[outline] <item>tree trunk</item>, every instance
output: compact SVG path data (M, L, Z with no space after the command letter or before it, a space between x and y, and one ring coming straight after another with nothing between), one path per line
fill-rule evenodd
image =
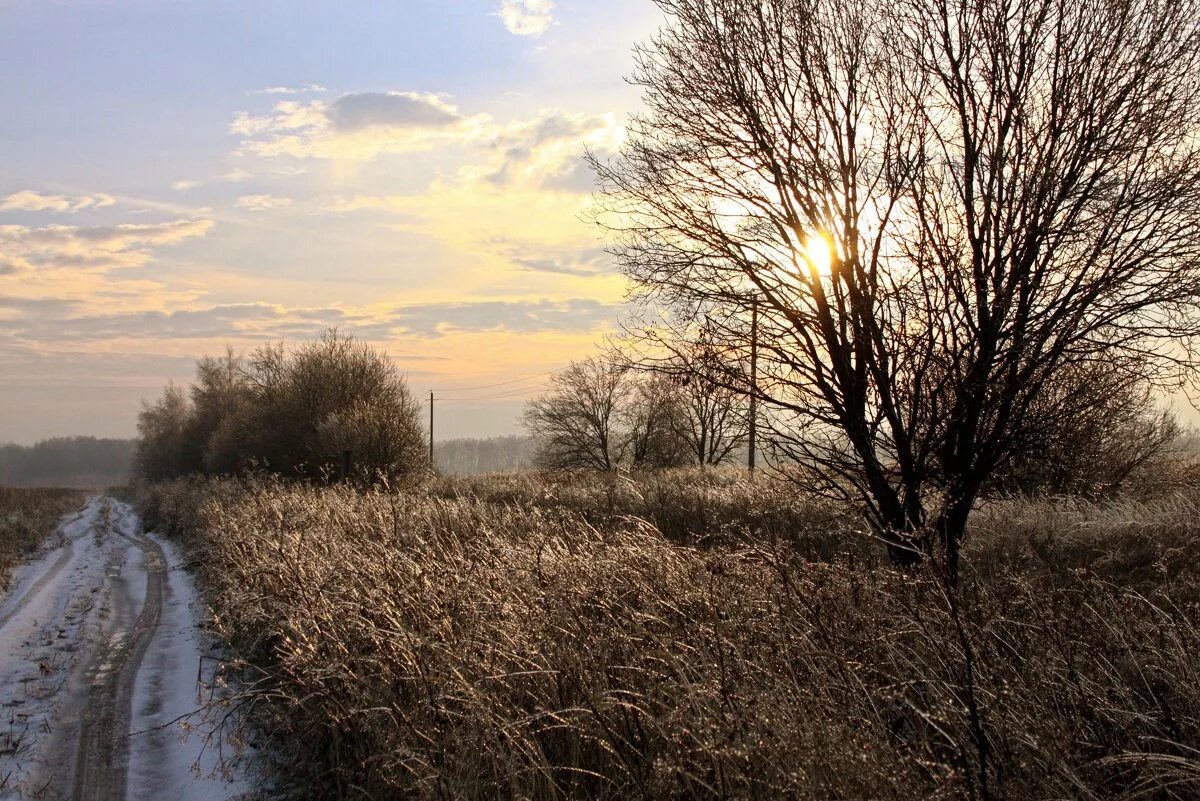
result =
M973 506L974 496L962 496L948 504L939 517L935 530L943 551L948 580L951 587L958 587L961 545L969 515Z
M913 517L903 513L898 519L887 521L888 526L880 535L886 546L889 559L893 566L904 569L913 568L920 564L928 553L928 535L921 530L920 524L921 516Z

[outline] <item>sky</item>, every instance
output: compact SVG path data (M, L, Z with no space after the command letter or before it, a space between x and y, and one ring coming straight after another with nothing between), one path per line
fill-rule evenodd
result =
M638 108L638 92L624 80L633 68L632 47L652 35L661 17L649 0L55 0L0 0L0 376L0 441L27 443L55 435L133 436L141 400L153 400L167 381L187 382L196 358L232 347L244 353L267 341L310 339L332 325L387 350L407 375L414 394L483 399L438 403L439 437L518 433L520 407L551 371L589 353L620 320L626 286L605 251L603 234L583 218L591 202L592 174L581 159L586 147L603 157L620 147L623 121Z

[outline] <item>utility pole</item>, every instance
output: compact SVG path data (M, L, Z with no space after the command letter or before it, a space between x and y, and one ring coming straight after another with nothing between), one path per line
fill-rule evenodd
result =
M758 300L756 296L752 301L750 372L749 429L748 446L748 467L750 478L753 479L756 459L757 419L757 350L758 328Z
M430 468L434 470L434 391L431 390L429 400L430 404L429 435L429 456Z

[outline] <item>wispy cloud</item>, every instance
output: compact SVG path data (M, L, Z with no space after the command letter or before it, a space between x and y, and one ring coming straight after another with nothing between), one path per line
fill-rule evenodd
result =
M589 277L616 274L616 269L611 255L601 246L586 247L577 245L549 246L535 242L519 241L502 235L480 244L490 251L499 255L521 270L530 272L556 274L580 277Z
M512 333L587 333L605 329L613 325L619 312L625 308L624 303L606 303L588 298L573 298L560 301L553 300L489 301L433 303L400 307L394 310L389 322L400 333L426 338L435 338L459 333L505 332Z
M556 23L553 14L555 6L554 0L502 0L496 14L511 33L521 36L539 37L547 31Z
M293 86L281 85L271 86L252 92L256 94L281 95L291 95L313 93L324 93L328 89L320 84L310 83L299 86Z
M545 188L584 193L592 189L594 176L583 160L585 147L602 154L615 152L624 138L624 129L613 114L588 115L559 112L543 112L532 119L489 127L480 138L479 145L484 158L483 163L463 166L458 173L459 178L467 182L480 181L499 187Z
M611 328L625 304L605 303L590 298L438 302L400 306L382 311L333 307L295 308L264 302L235 303L164 310L147 310L82 315L70 313L66 304L50 307L22 299L13 299L8 304L0 297L0 309L9 306L22 312L17 318L0 319L0 334L23 342L92 342L119 338L146 340L226 339L253 342L266 339L311 337L331 325L374 340L401 337L432 339L458 334L508 333L513 334L586 334Z
M258 212L285 208L293 204L293 199L288 197L277 197L265 194L240 196L235 202L236 207L254 212Z
M59 213L75 213L84 209L109 207L116 203L116 199L106 194L76 196L45 194L32 190L20 190L0 199L0 211L47 211Z
M151 258L153 247L174 245L188 239L203 236L215 225L211 219L181 219L162 223L83 227L59 225L36 227L13 225L0 225L0 274L37 270L70 269L98 271L140 266Z
M240 167L236 167L228 172L206 179L185 179L177 180L171 183L171 188L177 191L185 191L209 184L218 183L241 183L253 177L252 173Z

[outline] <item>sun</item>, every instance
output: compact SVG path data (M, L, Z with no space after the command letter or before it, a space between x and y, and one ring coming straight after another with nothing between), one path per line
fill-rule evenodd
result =
M828 276L832 275L833 256L832 245L824 234L818 232L807 237L802 246L802 251L806 262L814 268L822 276Z

